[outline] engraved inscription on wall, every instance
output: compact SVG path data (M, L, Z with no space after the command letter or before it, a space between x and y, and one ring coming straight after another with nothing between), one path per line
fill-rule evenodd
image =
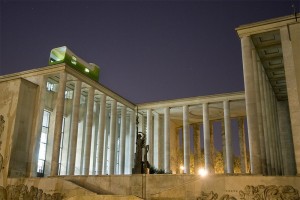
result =
M38 189L37 187L32 186L28 189L27 185L22 184L20 185L8 185L5 190L5 188L0 186L0 199L4 199L4 200L8 199L8 200L12 199L16 199L33 200L59 200L63 199L63 195L62 197L61 193L56 193L50 194L44 193L42 189Z
M239 193L239 197L235 197L227 194L222 195L220 199L218 194L212 191L207 193L202 191L201 196L196 199L198 200L238 200L236 199L245 200L298 200L300 199L299 195L298 190L291 186L289 185L285 186L267 185L269 186L261 185L256 186L248 185L247 185L244 190L240 190ZM229 190L232 191L237 191L235 190Z

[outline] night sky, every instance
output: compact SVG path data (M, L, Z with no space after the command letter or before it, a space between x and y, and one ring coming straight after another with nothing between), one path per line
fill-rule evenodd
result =
M101 71L100 78L101 83L132 102L137 103L222 93L240 91L244 90L243 81L240 41L234 29L241 25L271 18L289 15L293 14L292 3L294 1L299 13L300 0L262 1L228 1L119 1L20 1L0 0L0 75L47 66L50 52L52 48L66 45L77 55L88 62L93 62L100 66Z

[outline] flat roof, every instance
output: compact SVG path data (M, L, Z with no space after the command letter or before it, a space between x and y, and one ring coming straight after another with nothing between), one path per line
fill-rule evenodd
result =
M235 29L239 36L240 37L247 35L250 35L268 31L276 30L283 26L286 26L287 24L294 23L300 23L300 13L297 13L295 17L295 15L291 15L275 18L270 19L257 22L253 23L245 24L246 25L241 25Z

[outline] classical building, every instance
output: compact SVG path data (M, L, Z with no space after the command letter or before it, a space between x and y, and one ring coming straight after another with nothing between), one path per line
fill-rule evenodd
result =
M246 103L251 165L252 173L272 175L282 174L289 175L300 174L300 146L296 144L300 143L300 101L299 97L300 91L300 70L299 72L300 60L299 54L300 48L300 23L296 16L289 16L270 20L238 27L236 30L241 40Z
M137 105L115 93L77 69L63 63L8 75L0 76L0 112L1 118L0 135L1 165L0 184L7 195L12 195L9 189L13 185L32 186L32 191L40 187L52 194L58 191L65 197L76 199L72 188L82 196L86 195L105 194L133 195L143 198L173 198L176 193L181 199L210 195L206 192L228 193L235 198L249 195L246 186L259 184L266 185L264 191L272 184L278 185L277 191L285 194L288 189L289 194L298 198L300 165L300 88L300 22L295 15L239 26L236 30L241 40L245 88L245 92L238 92L147 103ZM146 158L152 166L177 175L131 175L134 161L137 130L146 134L146 144L150 147ZM215 149L214 140L218 136L222 144L223 174L234 175L234 155L233 138L238 138L240 171L238 176L217 176L214 164ZM202 181L198 178L198 169L206 172L219 184ZM184 185L180 193L172 188L180 186ZM59 185L53 189L47 183ZM109 181L109 187L103 183Z

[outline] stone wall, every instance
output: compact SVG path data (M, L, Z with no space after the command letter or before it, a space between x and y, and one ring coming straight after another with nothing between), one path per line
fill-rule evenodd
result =
M28 193L32 187L39 189L37 190L42 190L43 193L49 195L53 196L53 194L59 194L59 195L62 199L66 199L77 196L83 196L87 195L92 196L98 195L97 194L79 186L71 182L58 178L9 178L7 182L7 186L4 188L9 188L11 187L16 188L22 186L27 186L25 187L29 189Z
M258 196L263 194L274 195L276 194L281 195L281 199L299 199L300 183L300 177L280 177L250 176L236 175L238 176L213 175L205 177L201 177L196 175L184 175L157 174L153 175L131 175L99 176L69 176L61 177L94 192L105 195L133 195L141 198L150 199L206 199L217 200L222 198L229 199L249 199L251 195ZM267 198L260 198L263 200Z
M248 199L271 200L275 199L286 200L299 200L300 180L300 176L262 176L238 175L234 176L218 175L213 175L202 177L195 175L190 175L153 174L149 175L134 175L78 176L63 176L44 178L9 178L5 187L9 186L18 187L26 184L28 194L32 187L42 190L45 194L50 195L56 194L56 197L60 196L64 199L136 199L140 198L147 199L173 199L222 200L244 200Z
M1 96L0 103L0 115L3 116L4 122L4 126L3 130L1 134L1 152L0 152L3 157L2 164L2 169L0 169L0 184L1 186L6 184L6 179L8 172L8 165L10 157L10 149L9 151L11 144L11 140L6 139L11 137L11 134L14 129L16 113L18 100L18 95L20 84L20 79L18 80L6 82L1 82L0 85L0 92Z
M31 140L31 138L33 131L33 125L35 109L36 103L37 85L23 79L21 79L18 100L19 98L16 112L15 125L13 133L12 131L11 155L13 155L10 159L8 177L22 177L26 176L28 164Z
M196 180L190 182L177 187L171 188L167 190L161 192L157 194L150 194L151 199L186 199L209 200L220 200L231 199L229 200L241 199L245 200L248 199L271 200L275 199L288 200L296 200L300 199L299 193L300 189L300 177L275 177L267 176L269 177L261 176L226 176L222 175L218 176L216 175L214 176L200 177Z

